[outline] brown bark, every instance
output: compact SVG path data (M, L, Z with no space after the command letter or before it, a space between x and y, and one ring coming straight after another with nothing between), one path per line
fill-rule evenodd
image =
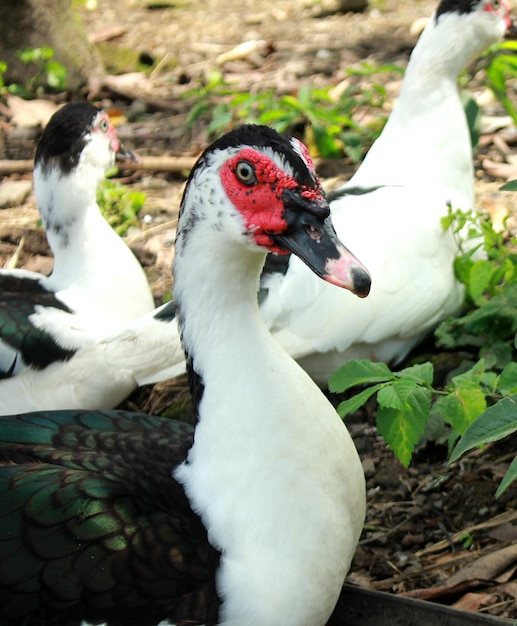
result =
M49 46L54 49L54 59L62 63L67 69L67 88L74 90L96 78L102 74L102 63L96 50L89 42L79 18L73 13L71 0L0 0L0 60L9 65L5 77L6 82L24 84L35 75L37 70L33 64L23 64L16 55L17 51L44 46Z

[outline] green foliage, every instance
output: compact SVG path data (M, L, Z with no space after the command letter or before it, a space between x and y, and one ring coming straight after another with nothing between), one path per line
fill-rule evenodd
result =
M66 88L67 72L66 67L62 64L54 59L54 51L51 47L45 46L33 48L18 51L17 55L22 62L27 65L31 64L34 65L34 75L23 85L12 83L6 86L3 76L7 70L6 62L0 61L0 94L10 93L22 97L30 97L39 94L47 88L55 90L62 90Z
M0 95L1 95L6 91L6 87L4 79L4 75L7 69L7 64L3 61L0 60Z
M481 414L467 429L453 451L450 459L451 463L456 460L467 451L475 447L499 440L517 432L517 395L513 394L504 398ZM497 490L496 496L500 495L517 477L517 457L515 457L510 465Z
M138 226L139 222L137 216L138 212L142 209L146 196L143 192L132 190L121 184L105 179L99 186L97 193L97 201L104 217L116 232L120 235L124 234L131 226Z
M385 115L381 113L373 124L362 124L358 119L365 107L381 109L385 101L386 93L383 86L371 80L374 75L383 72L401 72L401 68L391 65L376 67L364 63L349 70L348 74L361 77L362 81L353 81L337 98L330 87L318 89L302 85L295 93L278 96L273 89L257 94L236 91L225 82L221 73L214 71L208 74L205 85L187 92L185 96L191 104L187 125L190 126L200 118L209 117L208 131L211 136L221 134L237 123L255 123L268 125L281 132L300 130L312 153L325 157L340 157L346 154L355 162L360 160L369 144L378 136L385 122Z
M487 77L487 84L494 94L504 107L517 126L517 108L509 96L507 83L509 79L517 77L517 41L513 40L507 40L491 48L487 54L490 61L486 71Z
M359 408L375 394L377 401L377 424L379 432L402 463L408 465L430 417L437 418L448 424L451 430L449 440L450 448L461 437L453 455L454 459L471 447L500 438L517 429L517 296L517 255L513 252L517 241L506 242L503 234L496 232L487 216L449 210L448 216L442 220L444 228L450 228L457 239L460 253L455 262L456 276L465 286L470 309L462 316L445 320L435 332L438 347L453 351L464 350L470 355L440 388L433 386L434 368L430 361L393 372L386 364L367 361L351 361L342 366L329 380L329 390L338 393L348 392L359 385L369 385L337 406L342 417ZM517 459L503 480L498 493L517 477ZM475 257L474 252L482 244L487 257L480 259ZM463 242L479 240L480 244L467 251ZM511 408L513 421L508 417Z
M508 285L515 281L517 277L517 255L514 251L516 241L510 241L507 246L505 239L505 233L494 230L488 215L481 213L453 211L449 207L449 214L441 220L444 229L450 228L455 236L460 253L454 261L454 270L459 281L464 284L467 290L467 296L472 306L483 306L488 300L504 291ZM487 259L473 259L474 255L480 246L484 247ZM479 238L479 244L466 252L463 241L471 242Z

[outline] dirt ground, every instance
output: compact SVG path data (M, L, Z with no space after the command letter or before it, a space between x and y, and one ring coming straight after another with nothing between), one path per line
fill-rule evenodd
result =
M137 50L141 61L153 64L151 75L113 79L89 87L104 107L120 109L123 116L118 131L124 142L144 156L196 155L207 143L206 127L199 123L187 132L184 126L188 109L181 94L204 81L208 72L215 68L223 73L226 81L253 92L268 88L287 94L302 85L321 86L342 82L345 68L361 60L405 66L423 19L430 14L436 4L431 1L372 0L366 13L339 12L339 0L325 0L321 3L299 0L238 0L230 3L225 0L188 1L99 0L94 10L79 9L88 31L108 50L108 59L114 59L118 48ZM484 451L477 451L448 467L446 446L428 442L420 448L409 468L403 468L384 445L375 428L375 404L347 422L364 461L368 490L368 513L364 531L349 577L350 582L366 587L419 597L504 617L517 618L517 495L514 488L495 501L494 492L514 453L516 440L488 446ZM144 264L158 304L170 290L175 222L184 176L168 172L139 171L124 174L124 182L148 193L140 228L131 230L125 238ZM40 227L32 195L21 205L2 210L0 225L0 267L16 259L16 266L49 273L53 264ZM476 157L478 206L497 216L501 210L515 211L515 199L497 189L513 172L487 163L486 159L505 165L512 157L516 134L502 122L502 130L484 132ZM180 380L135 392L123 407L161 414L172 402L186 399L185 381ZM15 143L13 122L0 112L0 158L31 158L35 140L28 137ZM327 189L350 176L355 166L347 161L320 164ZM486 95L480 71L469 84L479 98L486 117L501 119L504 111ZM247 40L261 41L251 55L222 62L220 56ZM391 103L400 88L400 76L393 74L384 79ZM418 349L416 356L434 348L429 344ZM30 179L30 173L8 177Z

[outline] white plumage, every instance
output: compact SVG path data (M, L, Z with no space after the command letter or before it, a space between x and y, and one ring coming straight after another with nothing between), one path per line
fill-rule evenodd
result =
M324 395L269 334L259 314L256 298L259 276L267 250L294 250L319 276L365 295L369 286L364 271L346 250L336 254L322 219L312 212L311 204L318 201L318 188L303 171L312 165L296 140L276 140L277 134L264 127L243 127L213 146L191 176L183 202L174 261L174 292L199 420L188 458L174 473L207 527L211 543L223 552L217 577L218 592L223 600L219 624L226 626L324 626L335 604L354 551L364 515L364 482L360 461L343 424ZM253 171L254 183L239 177L239 165ZM279 216L274 227L269 215Z
M58 111L50 120L39 143L35 158L34 185L36 200L54 258L54 267L50 276L19 270L0 270L0 372L5 377L0 382L0 412L21 411L37 408L72 408L83 405L69 404L68 399L73 395L82 396L81 391L72 388L83 383L83 377L73 378L82 369L65 371L60 369L79 349L87 348L81 357L84 369L91 368L90 378L95 375L95 355L92 347L124 329L128 323L153 310L154 302L145 274L138 260L102 216L96 201L97 186L113 164L116 155L124 152L107 115L92 105L85 103L71 103ZM39 405L38 389L45 389ZM64 386L69 388L64 397L59 396ZM90 408L107 405L93 401ZM22 371L26 382L16 380ZM107 380L100 380L99 385L107 385ZM86 352L92 361L86 364Z
M382 133L351 180L329 197L333 220L338 233L365 263L372 275L372 289L368 299L360 300L317 279L299 259L292 255L284 272L266 269L261 276L260 310L271 332L280 343L320 385L325 386L329 375L347 360L359 358L398 362L442 320L461 311L465 292L454 276L453 261L457 253L457 246L450 232L444 232L441 223L449 203L453 209L471 210L474 206L474 181L471 140L457 84L458 75L474 57L502 38L511 25L507 2L443 0L431 17L411 56L399 98ZM169 329L171 345L179 344L177 328L172 323ZM170 366L176 376L184 372L184 362L176 362Z
M453 275L453 262L457 249L451 233L443 231L439 220L447 214L447 205L466 211L474 208L474 179L470 136L457 84L458 75L472 59L503 37L511 23L506 2L443 0L430 19L411 56L399 98L381 135L373 145L353 178L330 197L333 220L337 231L364 262L372 276L372 289L368 300L357 300L316 280L296 258L291 258L286 273L263 274L261 311L271 331L292 356L322 385L343 362L356 358L398 362L432 329L443 319L461 311L465 293Z

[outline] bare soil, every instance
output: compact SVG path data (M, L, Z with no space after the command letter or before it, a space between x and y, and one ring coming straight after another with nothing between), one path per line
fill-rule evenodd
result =
M139 0L100 0L91 12L81 5L81 15L89 33L103 44L110 71L121 70L117 55L121 48L138 52L139 61L155 65L148 77L90 85L91 93L104 107L120 110L119 136L143 155L165 156L176 155L195 156L210 141L203 121L186 130L187 105L181 94L204 83L210 69L222 71L227 82L253 92L273 87L279 94L293 92L302 85L321 86L340 83L345 77L344 69L361 60L377 64L394 63L404 67L418 35L419 20L429 15L436 4L431 1L379 0L363 13L339 11L339 1L267 0L205 0L150 2ZM375 403L348 422L364 463L368 489L368 512L364 532L348 579L361 586L415 596L503 617L517 618L517 495L513 488L496 501L495 490L515 452L515 438L470 454L448 467L446 445L429 442L421 446L409 468L402 467L382 441L375 428ZM125 237L144 265L159 304L171 288L170 270L177 212L185 175L160 172L125 172L122 181L148 193L140 228L131 230ZM3 210L0 222L0 266L11 265L46 272L51 271L52 261L31 194L24 204ZM516 135L507 129L485 132L476 154L476 188L479 206L498 219L503 211L515 212L515 200L497 189L513 172L491 167L485 159L503 163L510 159ZM136 391L123 405L127 408L157 413L180 414L188 396L184 379ZM22 133L23 141L14 141L17 129L0 109L0 158L32 158L35 138ZM355 166L347 160L331 163L320 162L320 170L328 189L350 176ZM503 116L500 106L485 96L482 69L473 76L470 86L480 98L486 116ZM218 63L218 57L244 41L262 41L250 55ZM400 76L388 73L383 79L392 103L400 88ZM416 359L429 351L437 358L431 342L415 351ZM445 356L445 370L454 368L456 357ZM133 72L133 62L121 69ZM29 173L9 178L31 178Z

